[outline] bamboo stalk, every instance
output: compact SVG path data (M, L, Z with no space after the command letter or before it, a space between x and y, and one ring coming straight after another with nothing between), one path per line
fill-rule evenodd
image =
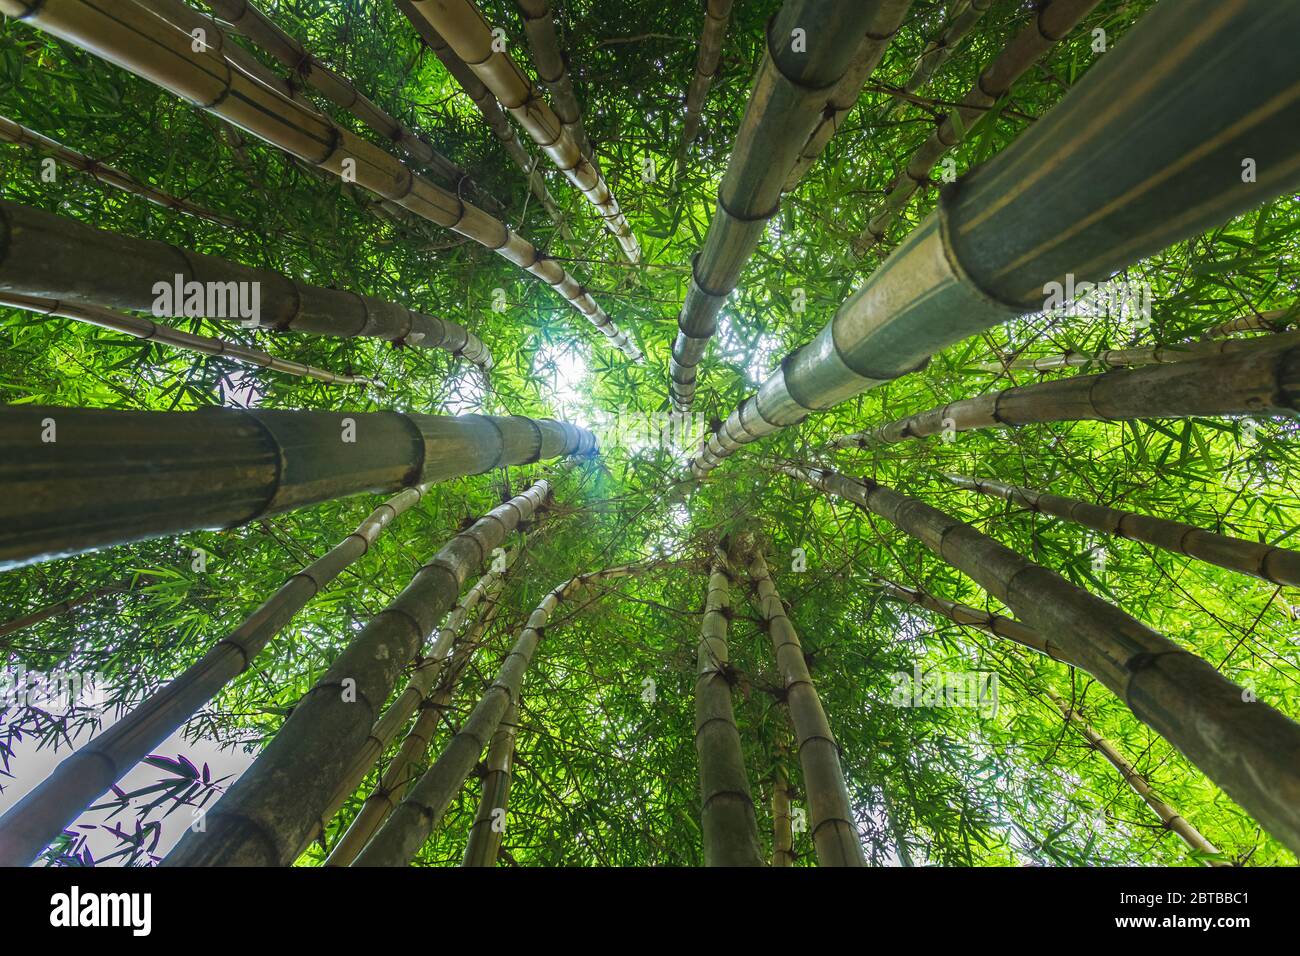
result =
M363 557L387 525L422 500L427 484L403 490L379 506L353 532L322 557L289 578L267 601L215 645L196 663L139 704L123 718L62 761L50 776L0 818L0 866L26 866L98 796L105 792L237 676L245 671L269 641L287 625L293 616L342 571Z
M0 117L0 140L46 152L61 163L88 175L99 182L145 199L154 204L231 228L245 229L245 224L234 218L208 209L200 204L146 184L130 174L73 149L4 117Z
M409 0L394 0L396 7L406 16L425 44L432 50L448 72L472 100L507 153L524 174L532 192L559 228L562 236L567 241L573 241L573 236L563 214L548 191L536 161L528 154L496 100L474 73L455 53L437 31L414 11Z
M1027 625L1042 634L1052 634L1066 654L1122 699L1137 717L1175 746L1265 828L1293 851L1300 848L1300 726L1221 675L1215 668L1129 615L941 511L870 481L855 481L823 469L780 466L783 473L880 516L913 537L1011 608Z
M224 357L239 363L299 377L307 377L327 384L368 386L383 390L383 384L369 377L333 372L298 362L277 358L264 351L218 338L185 332L155 323L151 320L91 305L78 305L51 299L0 292L0 306L21 309L49 316L58 316L125 333L139 339L156 342L208 355Z
M480 799L474 820L471 826L462 866L495 867L500 850L511 781L511 772L518 718L517 705L512 701L491 739L486 758L486 771L482 779Z
M598 166L593 149L582 122L581 111L565 61L560 51L552 8L549 0L516 0L524 21L525 30L537 75L550 94L554 105L554 111L586 160L594 166Z
M1300 317L1296 313L1296 305L1291 307L1239 317L1220 324L1213 327L1206 332L1207 337L1230 335L1242 331L1263 331L1278 332L1295 323Z
M779 756L774 772L772 796L773 848L771 866L776 867L792 867L794 863L792 821L792 794L787 773L780 760L783 753Z
M572 578L550 591L532 613L492 683L432 767L422 776L357 857L354 866L406 866L415 857L468 777L511 703L517 704L523 677L555 609L560 603L583 586L604 579L629 576L645 570L647 564L642 563L603 570Z
M705 866L762 866L758 844L756 815L745 768L740 736L733 711L727 631L731 610L729 591L733 575L728 553L716 547L711 567L697 653L697 677L695 689L695 745L698 767Z
M745 445L924 366L935 351L1045 305L1049 283L1103 280L1146 256L1300 186L1300 125L1290 120L1300 89L1294 54L1282 38L1300 33L1300 7L1257 0L1182 0L1155 6L1049 111L1004 150L941 193L939 206L844 303L815 339L794 351L726 420L691 464L700 478ZM1240 157L1255 159L1261 172L1255 183L1241 182Z
M855 0L787 0L769 26L765 54L750 95L718 193L716 207L701 251L693 258L691 278L679 317L670 370L670 393L675 410L686 411L694 399L698 366L717 327L717 316L780 204L782 183L822 116L828 89L842 78L872 19L874 5Z
M373 296L310 285L267 269L253 268L158 241L126 236L0 198L0 291L138 312L157 312L159 283L171 289L177 281L223 291L223 305L235 289L257 290L257 327L313 335L375 338L417 347L443 349L488 371L494 366L491 354L479 338L457 324ZM208 319L242 321L232 308L229 315L207 314ZM178 310L185 294L171 296Z
M1107 421L1235 415L1293 415L1300 406L1300 332L1244 340L1231 352L1164 365L1115 370L1014 387L937 407L874 428L833 439L829 448L868 448L941 433L1062 421L1092 420Z
M453 538L429 561L423 565L399 595L358 633L313 687L301 698L274 738L245 773L207 813L205 832L188 832L163 862L168 866L288 865L309 839L367 737L400 676L433 629L454 604L464 582L515 529L530 520L550 495L550 483L541 479L523 493L498 506Z
M1300 586L1300 551L1265 544L1210 532L1182 522L1158 518L990 480L957 475L944 476L957 487L1002 499L1027 509L1061 518L1102 532L1148 543L1160 548L1281 585Z
M1187 342L1143 348L1102 350L1094 352L1069 351L1031 358L1018 358L1013 360L979 365L979 370L996 373L1009 370L1053 371L1068 368L1086 368L1090 367L1115 368L1165 364L1231 353L1249 345L1254 340L1228 339L1220 341Z
M913 0L874 0L874 15L848 69L831 90L824 107L820 121L809 135L782 187L784 192L792 192L823 151L848 114L858 102L865 84L880 62L890 41L899 29Z
M810 674L799 638L772 579L761 551L755 547L750 554L746 569L754 589L754 602L770 637L785 696L785 701L794 729L814 844L820 866L866 866L865 860L839 758L839 750Z
M683 146L688 147L697 137L702 116L702 111L710 89L720 71L721 49L726 33L734 0L706 0L704 26L700 37L698 53L693 75L687 91L683 129Z
M366 491L395 491L403 487L594 450L596 441L588 431L557 421L470 415L457 417L383 412L365 413L209 407L192 412L125 411L24 405L0 407L0 569L120 543L204 528L234 527L264 516Z
M430 221L472 239L546 282L633 360L639 360L640 352L569 273L498 219L412 171L393 156L372 145L303 102L290 99L236 67L220 50L194 43L190 34L133 0L123 0L110 11L89 0L0 0L0 12L21 19L83 48L181 96L300 159L360 185Z
M0 638L68 612L109 595L118 594L131 590L136 584L137 576L132 576L114 583L91 589L69 598L46 605L23 616L0 622ZM138 580L142 583L151 583L153 579L147 575L139 575Z
M596 210L630 262L638 263L641 256L639 244L599 170L585 158L573 137L527 76L508 53L496 49L491 28L472 0L412 0L401 9L425 21L441 34L458 57L464 61L562 173L577 187Z
M854 239L854 250L860 255L884 238L888 226L917 190L930 182L929 173L947 150L961 143L970 127L1003 97L1007 95L1017 80L1068 34L1100 0L1048 0L1034 14L1033 22L1027 25L1015 36L994 61L985 68L960 105L946 115L890 186L884 204L870 217L867 227Z
M956 51L965 37L977 24L991 5L992 0L968 0L955 10L940 35L926 45L912 73L901 89L903 94L912 94L925 85ZM892 100L881 113L878 122L885 122L891 117L896 109L904 100L899 97Z

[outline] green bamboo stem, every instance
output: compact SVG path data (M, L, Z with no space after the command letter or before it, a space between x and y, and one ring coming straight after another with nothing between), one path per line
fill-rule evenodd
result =
M154 286L160 282L172 287L179 275L184 285L195 281L206 288L237 289L239 284L258 290L259 306L258 327L277 331L329 336L375 338L421 348L438 348L469 361L487 373L494 361L485 344L474 334L452 322L375 297L303 283L268 269L253 268L154 240L139 239L101 229L37 209L0 199L0 291L105 307L121 311L152 312L158 297ZM242 321L238 315L208 315L212 320Z
M977 582L1040 634L1053 634L1065 654L1123 700L1137 717L1176 747L1285 846L1300 850L1300 726L1221 675L1214 667L1120 610L945 513L872 482L855 481L823 469L780 466L779 471L884 518Z
M985 68L960 105L945 117L916 152L890 186L884 204L869 219L867 227L854 239L854 249L860 255L884 238L889 225L920 187L929 183L931 169L947 151L962 142L969 128L1003 97L1007 95L1017 80L1068 34L1100 0L1050 0L1034 13L1033 21L1022 29L992 63Z
M583 586L604 579L629 576L644 571L648 565L642 563L603 570L572 578L550 591L533 612L490 686L434 764L420 779L356 858L355 866L404 866L409 864L426 841L459 791L495 732L510 704L518 702L523 677L556 607Z
M720 72L721 50L726 33L734 0L706 0L704 25L700 38L698 52L693 74L687 91L683 129L683 146L688 147L694 142L698 134L704 105L711 87Z
M234 218L208 209L200 204L146 184L128 173L99 161L88 155L73 149L4 117L0 117L0 140L44 152L63 164L88 175L99 182L145 199L151 203L231 228L244 229L246 225Z
M794 865L792 818L792 793L786 771L783 765L778 762L774 774L772 795L773 847L771 866L776 867L790 867Z
M1295 306L1236 318L1212 327L1205 333L1209 337L1229 335L1244 331L1262 331L1279 332L1300 320Z
M704 859L706 866L762 866L758 843L756 815L744 763L741 739L734 716L727 636L731 608L729 592L733 574L727 553L717 547L711 567L697 653L697 677L695 689L695 748L698 762Z
M443 616L452 608L464 582L513 531L530 520L550 494L550 484L543 480L496 508L450 540L432 559L422 566L401 593L357 634L314 686L301 698L275 737L246 772L207 813L205 832L188 832L163 862L168 866L221 865L289 865L317 827L401 675Z
M779 206L782 186L809 136L821 120L828 90L843 77L871 20L874 5L857 0L787 0L769 25L765 54L750 95L718 193L716 207L702 249L693 259L691 277L679 317L670 370L670 393L675 410L687 411L695 395L697 368L717 327L717 316ZM796 49L796 34L806 41L806 50Z
M1231 352L1171 364L1115 370L1014 387L937 407L868 430L838 437L829 444L830 449L870 448L947 432L951 434L975 429L1082 420L1114 421L1235 415L1293 415L1300 406L1300 333L1290 333L1241 341Z
M1154 517L990 480L957 475L945 475L956 487L1002 499L1029 510L1054 516L1103 532L1143 542L1240 573L1252 575L1275 584L1295 587L1300 585L1300 551L1265 544L1210 532L1182 522Z
M345 385L361 385L383 390L383 384L369 377L333 372L302 363L277 358L264 351L218 338L190 333L164 326L139 316L134 316L93 305L79 305L52 299L0 292L0 306L67 318L130 335L134 337L208 355L227 358L238 363L294 376L311 378L326 384Z
M551 96L555 112L566 130L578 146L583 157L594 166L598 166L593 149L582 122L581 111L565 61L560 49L550 0L516 0L524 21L525 30L537 75Z
M912 94L924 86L958 49L963 39L977 24L992 4L992 0L970 0L961 5L952 15L941 34L926 45L912 73L902 87L903 94ZM897 96L881 112L878 122L886 122L904 100Z
M401 9L425 21L439 32L459 58L464 61L562 173L573 183L596 210L630 262L637 263L642 255L639 244L617 202L600 172L582 153L576 141L528 77L508 53L494 49L494 39L490 26L472 0L412 0Z
M1283 38L1300 33L1300 6L1249 0L1227 5L1213 0L1183 0L1155 5L1063 98L1010 146L942 192L938 207L843 304L814 340L796 349L723 423L692 462L694 477L702 477L743 446L924 366L935 352L974 334L1045 306L1049 283L1105 280L1128 265L1300 186L1300 124L1292 123L1289 108L1300 96L1293 52ZM1256 160L1260 172L1255 182L1241 182L1241 156Z
M484 245L546 283L632 359L639 360L640 353L570 273L499 220L411 170L392 155L360 138L301 100L290 99L236 67L221 50L195 43L189 33L134 0L116 2L111 11L91 0L0 0L0 12L27 22L161 86L300 159L368 189L426 219Z
M493 736L488 748L481 785L481 795L474 821L471 826L462 865L476 867L496 866L504 831L504 815L507 810L518 719L517 705L512 701Z
M754 548L749 557L747 571L755 590L755 604L772 641L773 652L782 680L786 703L794 728L811 826L811 833L820 866L866 866L865 860L839 758L839 750L810 674L798 635L790 620L760 551Z
M1168 364L1230 353L1248 346L1253 339L1225 339L1207 341L1180 343L1143 348L1100 350L1095 352L1069 351L1031 358L1019 358L1008 361L982 364L978 369L996 374L1006 370L1052 371L1070 368L1116 368Z
M419 502L428 488L427 484L403 490L379 506L353 532L322 557L292 576L264 603L195 663L90 742L63 760L49 776L0 819L0 866L26 866L97 797L105 792L237 676L245 671L270 640L288 624L294 615L344 570L362 558L387 525Z
M25 405L0 407L0 569L130 541L204 528L236 527L265 516L367 491L394 491L407 486L485 472L506 466L594 451L596 439L587 431L559 421L470 415L455 417L385 412L364 413L208 407L192 412L127 411Z

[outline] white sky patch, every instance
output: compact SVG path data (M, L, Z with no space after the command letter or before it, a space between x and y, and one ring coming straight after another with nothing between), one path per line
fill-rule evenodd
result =
M222 404L227 407L244 408L253 408L259 405L263 396L263 386L251 369L237 369L229 375L229 385L222 385Z
M549 403L556 417L573 422L584 422L590 409L589 388L590 371L585 357L573 344L563 345L547 341L536 353L533 362L532 373L542 385L541 392L543 399Z
M724 313L719 320L717 340L721 351L725 357L741 366L750 385L756 387L762 383L773 370L782 354L782 342L775 336L760 332L755 336L741 334L733 323L731 317Z
M466 365L457 377L452 381L448 398L443 401L442 406L445 413L451 415L460 415L480 412L487 395L487 389L482 371L476 367Z

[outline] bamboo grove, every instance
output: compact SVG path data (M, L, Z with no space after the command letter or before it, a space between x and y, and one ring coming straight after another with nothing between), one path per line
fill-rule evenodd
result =
M12 866L1294 866L1300 847L1300 112L1300 8L1271 0L632 0L0 0L0 864Z

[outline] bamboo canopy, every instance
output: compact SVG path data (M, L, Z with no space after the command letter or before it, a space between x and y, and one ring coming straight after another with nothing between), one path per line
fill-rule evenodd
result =
M382 383L364 376L332 372L302 363L278 358L264 351L218 338L190 333L164 326L147 319L91 305L79 305L51 299L0 292L0 306L21 309L49 316L58 316L125 333L139 339L156 342L209 355L224 357L239 363L290 375L311 378L326 384L343 385L360 385L383 389Z
M359 561L390 522L419 503L429 486L406 488L376 508L360 525L329 552L286 580L279 590L192 666L147 698L123 718L61 762L52 774L0 818L0 866L25 866L66 827L70 825L84 809L180 727L234 678L248 669L267 644L289 623L293 616L345 569Z
M718 314L762 236L768 220L778 212L782 185L808 137L821 120L827 89L842 78L872 18L874 5L854 0L787 0L769 26L767 46L719 189L715 212L699 254L693 260L690 280L680 315L670 370L670 393L674 409L685 412L694 400L697 367L716 329Z
M1228 339L1180 343L1143 348L1110 349L1093 352L1066 351L1038 357L1013 359L1008 361L979 365L980 370L994 373L1009 370L1051 371L1068 368L1086 368L1090 367L1115 368L1174 363L1203 357L1226 354L1247 346L1251 340Z
M1120 610L945 513L869 480L857 481L823 469L779 466L777 470L888 520L986 589L1039 634L1054 634L1067 655L1123 700L1137 717L1176 747L1274 836L1295 850L1300 844L1300 726L1221 675L1214 667Z
M511 532L530 522L549 497L552 487L541 479L524 492L502 503L452 539L429 561L422 566L401 593L358 633L311 689L303 696L273 739L239 781L211 808L205 832L189 832L164 860L166 866L288 865L306 844L352 764L407 664L413 660L427 637L453 605L467 577L483 565Z
M726 33L734 0L706 0L704 26L700 37L695 68L687 91L683 129L683 148L688 147L697 138L704 105L711 87L720 71L721 49Z
M695 687L695 749L698 761L704 858L705 866L761 866L755 810L744 763L740 734L735 721L731 687L732 674L727 645L728 620L731 610L729 593L733 578L730 556L721 548L716 548L711 566L697 652L697 675Z
M1055 516L1102 532L1148 543L1160 548L1281 585L1300 587L1300 551L1264 544L1207 531L1188 524L1108 507L1065 496L1042 492L993 480L957 475L945 475L956 487L1002 499L1029 510Z
M1061 421L1090 420L1110 421L1231 415L1289 415L1300 407L1300 332L1241 341L1221 354L1165 365L1118 369L1011 388L939 406L875 428L834 439L831 448L867 448L941 433Z
M27 614L0 623L0 637L4 637L91 603L105 597L129 591L138 584L150 583L153 579L147 575L136 575L124 579L84 591L72 597L43 606Z
M589 139L582 122L581 112L570 76L558 42L553 11L549 0L516 0L524 21L525 30L537 75L551 96L554 110L566 130L578 146L583 158L594 166L598 165Z
M870 218L867 226L854 241L855 251L861 253L882 239L890 223L919 187L930 184L930 172L946 151L962 142L970 127L1011 90L1016 81L1068 34L1100 0L1048 0L1035 11L1033 22L1024 27L993 62L984 70L961 103L939 123L938 127L915 153L891 186L882 209Z
M638 563L598 571L572 578L551 590L533 612L501 666L497 676L432 767L421 777L356 859L354 866L405 866L415 857L459 791L512 704L517 706L524 674L558 605L582 588L603 580L631 576L647 569L648 563Z
M155 240L132 238L0 198L0 291L119 310L151 312L158 299L157 283L173 286L178 275L183 287L193 282L206 287L257 289L259 309L256 327L312 335L377 338L415 347L444 349L489 372L494 358L479 337L455 323L372 296L307 284L268 269L253 268ZM205 318L241 321L240 315L217 315L204 308Z
M761 551L754 547L749 554L746 569L754 589L754 602L770 638L796 740L809 814L811 833L820 866L865 866L866 862L839 759L839 749L813 682L799 638L772 579Z
M584 429L554 420L471 415L455 417L387 412L364 413L207 407L193 412L127 411L23 405L0 408L0 568L120 543L197 529L239 526L267 515L366 491L388 491L550 458L587 454L595 449L595 438Z
M402 10L426 22L442 35L456 55L470 67L486 87L525 130L554 164L583 194L596 209L629 261L637 264L641 257L640 246L618 204L599 170L584 156L577 142L528 77L508 53L496 49L491 28L472 0L411 0Z
M967 34L976 26L992 4L992 0L963 0L953 12L943 30L935 39L927 43L913 72L901 88L901 94L911 94L922 88L956 51ZM891 101L881 114L881 121L887 120L904 100L901 96Z
M394 157L372 145L299 100L290 99L237 67L219 50L195 44L190 34L132 0L123 0L111 14L87 0L0 0L0 11L75 44L178 95L304 161L360 185L430 221L484 245L551 286L629 358L639 362L641 353L569 273L498 219L412 171Z
M512 764L518 720L518 707L512 701L491 739L485 761L485 772L481 780L481 794L474 820L471 825L462 866L487 867L496 865L501 845L509 796Z
M130 174L3 117L0 117L0 140L44 152L61 163L87 175L102 183L143 198L156 205L209 221L219 225L237 229L245 228L244 224L232 217L208 209L200 204L146 184Z
M939 205L844 304L814 340L788 355L773 374L728 417L690 467L701 478L740 447L925 365L933 353L964 338L1043 306L1045 285L1072 273L1079 280L1101 279L1148 255L1300 185L1300 130L1283 107L1300 89L1293 55L1281 38L1300 30L1300 8L1247 0L1238 4L1184 0L1156 6L1066 94L1062 101L1002 152L942 193ZM1261 172L1256 182L1242 182L1239 159L1227 164L1226 156L1256 158ZM1159 125L1148 122L1154 111L1163 117Z

